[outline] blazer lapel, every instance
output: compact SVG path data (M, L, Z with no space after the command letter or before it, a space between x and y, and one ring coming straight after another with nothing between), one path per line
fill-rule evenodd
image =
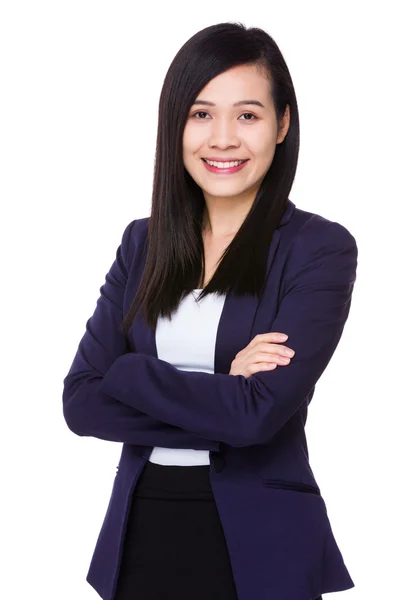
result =
M215 373L221 373L228 374L234 357L240 349L246 347L254 336L258 333L263 333L260 315L268 313L265 299L266 293L260 301L256 296L237 296L229 292L226 297L218 328L215 351ZM266 270L266 281L267 283L271 269L281 238L280 228L290 220L295 208L295 204L288 200L287 207L283 214L279 225L274 231L270 245ZM267 284L264 289L269 290Z

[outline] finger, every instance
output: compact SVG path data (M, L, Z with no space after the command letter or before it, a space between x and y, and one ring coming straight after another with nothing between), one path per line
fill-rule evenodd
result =
M268 333L258 334L254 337L256 338L260 341L266 341L270 340L281 341L285 341L288 339L288 335L281 332L266 332Z
M281 364L287 364L291 361L289 357L277 354L271 354L273 353L268 354L264 352L265 353L260 353L256 355L256 360L260 362L272 363Z
M278 365L274 362L260 362L249 365L249 370L252 374L256 372L258 372L262 370L275 369Z
M244 375L245 379L256 373L264 371L269 371L274 370L278 367L276 363L271 363L263 362L261 363L256 363L249 365L249 370L245 372L239 373L243 375Z
M286 356L290 358L294 356L295 355L295 351L288 347L283 345L279 345L270 343L262 343L260 347L260 351L261 350L264 352L269 352L270 354Z

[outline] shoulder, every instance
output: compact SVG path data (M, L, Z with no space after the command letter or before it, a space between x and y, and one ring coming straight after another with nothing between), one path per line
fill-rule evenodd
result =
M127 224L122 235L121 245L122 253L124 260L127 265L131 263L138 251L144 248L147 235L148 225L150 217L145 217L143 218L135 219Z
M351 231L341 223L328 219L318 214L296 208L290 220L286 225L282 234L284 241L284 250L282 254L284 259L284 276L289 283L304 285L321 279L325 282L335 283L343 281L347 283L353 283L356 278L358 252L356 240Z
M290 220L285 227L283 232L289 239L292 246L298 246L310 248L321 246L332 247L337 245L341 248L352 248L357 250L357 245L356 240L352 232L340 222L330 220L319 214L307 211L296 207Z

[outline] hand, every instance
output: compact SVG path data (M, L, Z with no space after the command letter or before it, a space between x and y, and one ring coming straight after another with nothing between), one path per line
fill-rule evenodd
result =
M269 333L256 335L246 347L237 353L231 365L230 375L242 375L247 378L256 373L263 370L274 370L279 365L288 365L291 358L296 352L280 343L288 339L288 335L275 332ZM290 352L290 356L286 355Z

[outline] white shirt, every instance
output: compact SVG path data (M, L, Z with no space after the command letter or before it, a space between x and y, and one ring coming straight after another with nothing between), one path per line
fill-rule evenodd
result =
M181 370L214 373L215 346L219 321L221 316L226 296L213 293L197 302L197 296L202 290L196 289L182 300L171 321L167 318L159 317L156 330L157 357L168 362ZM151 462L164 465L210 465L209 450L182 449L154 447L149 458ZM191 403L194 398L190 398Z

